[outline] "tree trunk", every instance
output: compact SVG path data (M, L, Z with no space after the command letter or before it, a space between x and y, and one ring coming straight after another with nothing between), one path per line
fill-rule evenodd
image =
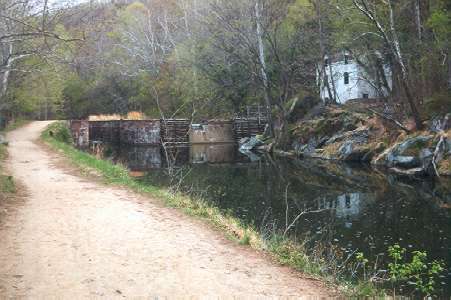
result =
M321 9L319 0L315 0L314 4L316 11L318 26L319 39L320 47L320 54L321 58L320 67L320 89L324 86L326 87L328 94L330 100L336 103L335 90L333 95L332 93L329 80L329 76L327 74L325 62L326 52L325 45L323 28L322 23L322 16ZM332 71L330 66L330 75L333 83L333 76Z
M412 94L407 80L403 79L401 79L401 83L405 93L405 95L407 99L415 122L416 127L417 131L423 129L423 126L419 111L417 109L416 101L413 95Z
M421 43L422 37L422 32L421 17L420 0L415 0L415 6L414 8L415 12L415 16L417 35L418 39Z
M401 72L401 83L402 85L414 119L416 127L420 131L423 127L423 126L417 106L416 100L411 92L411 88L409 82L409 78L407 68L404 62L403 56L401 51L400 44L395 27L394 14L393 6L391 1L389 1L390 25L390 29L392 37L394 51L396 60L400 68Z
M14 44L10 43L8 49L8 57L5 63L3 75L1 83L2 83L0 93L0 99L4 97L6 95L7 91L9 78L11 70L10 71L14 59L10 57L13 55L13 45Z
M448 64L447 62L448 68L448 89L451 90L451 59L450 55L451 53L448 53L447 60Z
M264 88L264 92L266 105L269 109L268 110L268 117L267 115L269 126L270 134L273 138L274 134L273 123L271 112L272 108L272 100L268 77L267 74L267 69L266 65L265 52L263 40L263 35L261 23L261 16L260 5L259 0L257 0L255 6L256 28L257 37L258 45L258 50L260 66L260 70L262 78Z

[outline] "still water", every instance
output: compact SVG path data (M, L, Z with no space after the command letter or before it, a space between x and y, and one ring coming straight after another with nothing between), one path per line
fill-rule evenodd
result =
M276 160L268 156L239 153L234 145L194 145L188 148L171 149L164 151L159 148L144 147L124 148L115 154L116 159L127 165L133 171L139 171L143 180L150 184L170 186L175 178L168 175L166 156L170 157L179 179L183 178L179 187L184 192L197 195L264 233L275 231L284 231L303 210L316 211L301 216L288 233L292 239L300 241L308 240L306 246L313 251L320 244L339 252L345 257L357 251L363 252L373 263L377 260L383 269L388 246L398 244L410 250L426 251L431 259L443 260L446 264L446 270L440 279L441 295L451 297L451 200L451 180L434 181L402 179L381 171L374 170L368 166L334 163L316 160Z

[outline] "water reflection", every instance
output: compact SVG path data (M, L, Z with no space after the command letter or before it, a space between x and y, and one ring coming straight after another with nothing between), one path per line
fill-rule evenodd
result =
M120 149L119 159L127 165L130 170L135 171L145 171L153 169L160 169L162 166L162 153L160 147L129 147L125 149Z
M237 159L236 154L237 156L236 145L234 144L195 144L190 147L190 162L194 164L213 163L234 163Z
M332 245L346 253L361 251L368 257L374 257L385 252L388 246L398 243L402 246L411 249L427 251L431 258L443 260L451 267L451 210L442 208L451 206L451 181L443 179L440 183L426 180L412 181L395 177L366 167L309 160L300 161L286 160L275 160L270 157L261 157L255 162L245 155L238 153L234 145L200 145L189 148L178 148L168 151L152 148L140 149L132 148L121 153L132 170L150 170L145 178L150 184L161 185L168 185L170 181L164 168L166 166L165 157L171 157L180 170L184 177L182 189L186 187L185 191L194 194L201 194L204 199L240 218L244 222L252 225L263 232L271 230L284 230L302 211L309 210L316 211L300 218L289 232L292 239L300 239L308 235L312 249L318 242ZM443 295L451 295L451 273L441 279L444 287ZM385 259L382 254L380 264Z
M152 147L146 146L132 146L119 148L115 147L111 148L110 153L114 160L125 165L133 172L148 171L156 169L166 168L168 165L177 166L182 166L188 164L232 164L238 162L246 162L250 160L249 156L238 152L236 144L226 143L220 143L218 144L198 144L190 146L184 146L162 147L156 146ZM251 157L258 157L254 153Z

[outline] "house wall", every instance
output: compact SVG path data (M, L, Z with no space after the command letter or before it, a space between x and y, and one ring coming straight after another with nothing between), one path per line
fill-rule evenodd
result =
M379 98L379 93L375 86L368 81L368 77L363 68L353 61L352 60L346 65L343 60L333 63L329 66L326 67L326 73L328 77L332 93L334 84L335 86L337 102L343 104L350 100L364 98L364 94L367 94L370 99ZM326 85L322 84L321 83L320 94L322 100L326 100L329 96ZM390 70L387 67L385 71L390 88L392 83ZM347 71L349 75L349 83L345 84L344 75ZM384 91L384 96L388 96L388 91ZM331 74L331 68L332 70L332 77Z

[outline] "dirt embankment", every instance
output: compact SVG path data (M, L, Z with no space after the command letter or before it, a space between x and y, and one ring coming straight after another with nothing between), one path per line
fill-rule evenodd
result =
M36 122L9 134L10 145L9 170L25 187L28 196L19 203L13 203L1 208L4 212L0 227L0 298L95 298L136 297L143 298L168 296L177 298L218 296L223 297L301 296L308 297L328 297L335 294L318 281L309 279L286 268L278 266L254 251L225 240L220 234L205 227L203 223L185 216L175 210L163 207L157 202L122 189L91 182L71 174L60 167L58 155L48 153L35 142L41 131L49 124L45 122Z

